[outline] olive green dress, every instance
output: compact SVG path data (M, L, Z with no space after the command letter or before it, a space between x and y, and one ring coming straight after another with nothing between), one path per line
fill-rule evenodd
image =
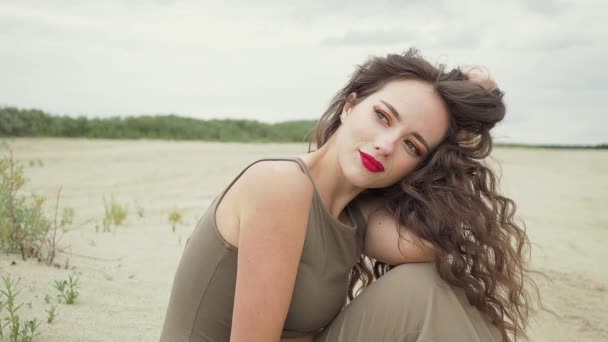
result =
M198 223L187 243L176 273L160 341L168 342L189 341L207 341L220 342L229 341L236 283L238 249L223 239L216 225L215 214L218 204L228 190L245 171L248 165L212 203ZM301 259L299 264L293 293L281 337L296 337L317 333L334 319L346 303L349 273L362 251L366 225L360 212L353 204L345 208L355 227L345 225L331 216L324 206L313 181L314 191ZM306 165L300 158L260 159L249 166L264 160L284 160L298 163L303 172L312 180Z

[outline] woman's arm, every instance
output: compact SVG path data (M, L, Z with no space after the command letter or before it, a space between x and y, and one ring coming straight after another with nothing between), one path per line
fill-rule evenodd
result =
M293 292L296 274L303 247L313 189L309 180L299 169L297 164L281 162L261 162L250 167L241 178L242 184L237 196L239 231L237 274L231 335L230 342L279 342Z
M374 259L388 264L395 265L412 262L424 262L434 260L435 256L434 249L431 243L416 236L405 227L399 225L394 218L384 207L383 199L375 198L363 198L357 202L367 223L367 230L364 247L364 254Z

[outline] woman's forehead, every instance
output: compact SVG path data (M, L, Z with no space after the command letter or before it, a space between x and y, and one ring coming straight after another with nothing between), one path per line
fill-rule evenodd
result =
M372 95L381 96L389 96L393 99L403 99L415 98L420 96L429 97L438 97L433 85L425 81L413 79L403 79L401 80L396 80L390 81Z

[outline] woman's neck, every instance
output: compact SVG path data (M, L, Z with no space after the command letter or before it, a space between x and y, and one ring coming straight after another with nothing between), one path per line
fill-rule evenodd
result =
M360 193L365 189L353 186L346 178L338 160L338 156L335 151L328 142L318 150L299 156L306 164L313 179L325 207L333 217L339 218L345 207Z

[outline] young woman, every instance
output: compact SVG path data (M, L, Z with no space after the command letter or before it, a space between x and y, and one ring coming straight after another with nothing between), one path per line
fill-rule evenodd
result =
M297 157L258 160L244 169L211 204L188 241L175 277L161 341L277 341L506 341L523 336L529 307L525 258L528 242L526 234L513 220L515 204L496 192L496 178L482 160L490 154L492 143L489 130L506 115L501 92L481 70L469 67L446 72L429 64L413 49L405 53L373 58L359 66L346 86L337 93L316 127L317 150Z

